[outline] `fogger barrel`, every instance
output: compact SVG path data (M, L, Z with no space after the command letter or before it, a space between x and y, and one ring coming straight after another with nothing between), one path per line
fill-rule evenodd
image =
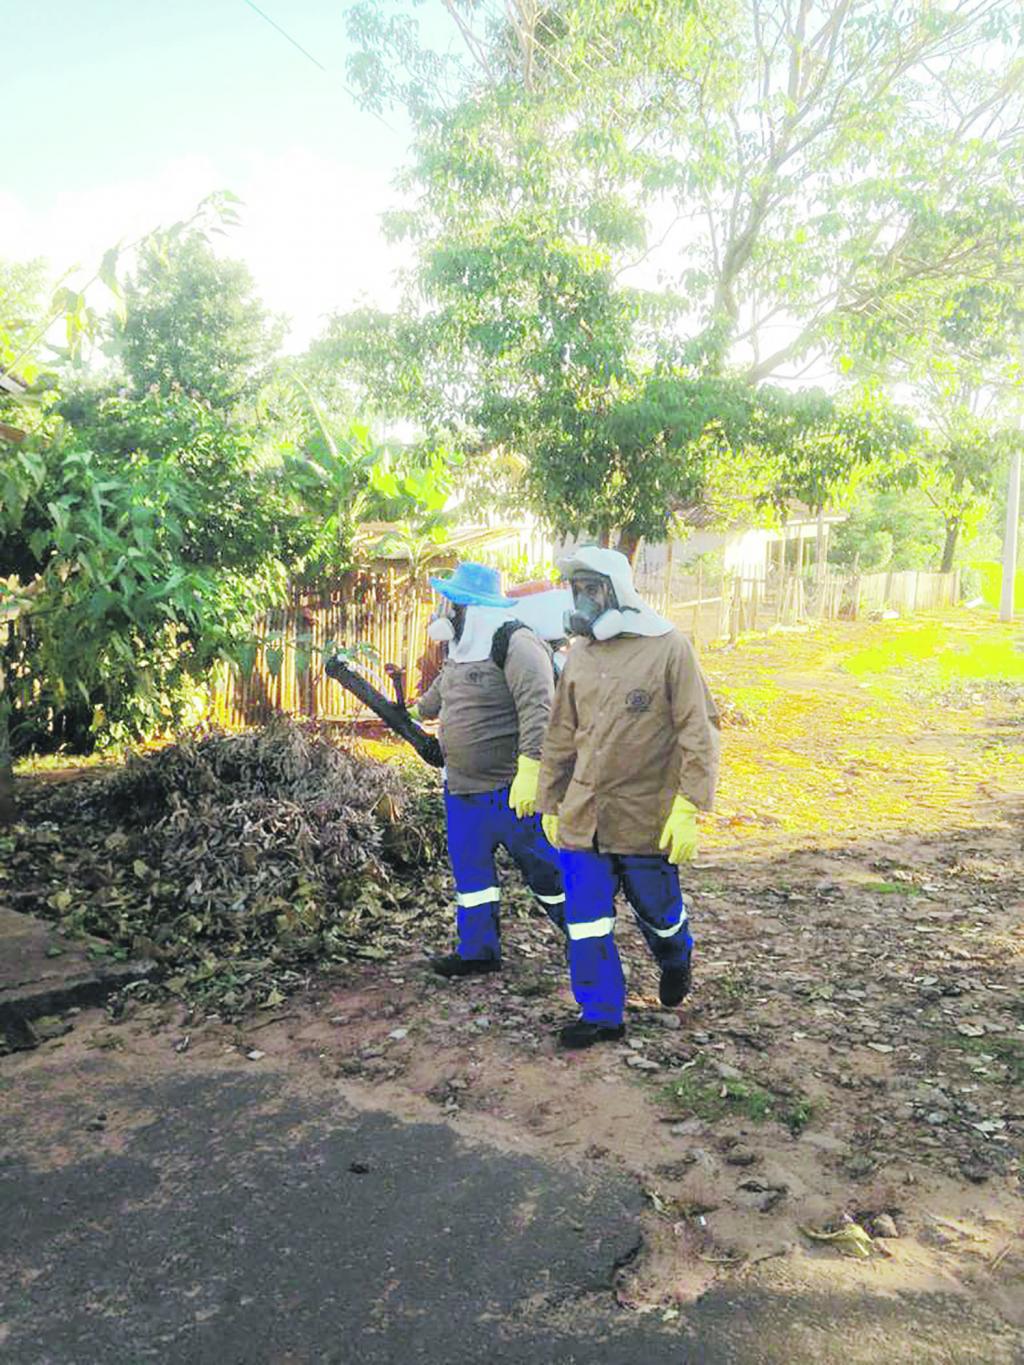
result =
M423 760L434 767L444 767L444 760L439 740L414 721L403 704L393 702L377 689L343 657L336 655L325 661L324 672L340 684L373 712L395 733L412 746Z

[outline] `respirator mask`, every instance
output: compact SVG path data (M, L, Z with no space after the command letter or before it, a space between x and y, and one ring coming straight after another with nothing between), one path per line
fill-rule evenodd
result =
M460 638L465 617L465 608L443 598L441 603L428 622L426 633L429 639L437 643L452 643Z
M579 574L572 577L571 581L574 603L573 611L564 614L564 628L568 634L579 636L589 636L598 640L610 638L622 629L622 619L614 589L610 580L602 574Z

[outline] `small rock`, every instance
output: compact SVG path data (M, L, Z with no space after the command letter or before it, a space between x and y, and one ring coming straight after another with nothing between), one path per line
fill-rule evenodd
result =
M71 1031L71 1024L59 1016L55 1015L41 1016L29 1022L29 1027L37 1040L44 1041L55 1039L65 1035Z
M722 1062L716 1062L715 1069L718 1075L724 1080L739 1081L743 1079L743 1073L737 1068L729 1064Z
M963 1157L959 1164L959 1168L964 1177L974 1183L982 1183L989 1178L990 1171L986 1164L976 1157Z
M758 1159L758 1154L743 1146L735 1146L725 1153L724 1159L727 1165L739 1167L747 1167L753 1165Z
M900 1234L894 1219L887 1213L878 1214L873 1220L872 1225L873 1235L879 1238L888 1239L898 1238Z
M629 1056L625 1060L627 1065L636 1069L647 1071L652 1071L660 1069L659 1064L647 1058L634 1054Z
M669 1129L671 1136L689 1136L700 1132L703 1125L701 1120L696 1118L690 1118L672 1125Z
M956 1239L951 1233L947 1232L935 1224L930 1223L923 1226L918 1233L918 1240L924 1244L937 1247L947 1247L955 1243Z
M349 1172L356 1174L365 1174L370 1172L371 1167L367 1162L361 1161L352 1161L349 1165Z
M947 1123L948 1115L942 1111L935 1110L928 1113L925 1117L925 1121L932 1126L938 1126Z
M776 1186L766 1185L756 1180L751 1179L744 1181L738 1186L738 1190L747 1196L747 1202L759 1212L766 1213L772 1210L785 1196L787 1192L787 1187L782 1185Z
M651 1015L651 1019L662 1027L669 1030L679 1030L681 1027L681 1021L678 1015L671 1012L665 1011L663 1012L656 1012Z
M473 1022L473 1027L480 1031L487 1031L491 1026L491 1021L489 1017L485 1016L478 1016Z
M781 1189L772 1189L765 1192L755 1200L755 1208L762 1213L769 1213L785 1196L786 1191Z
M266 1056L264 1051L257 1049L251 1049L246 1055L249 1060L254 1061L260 1060Z
M875 1169L874 1157L866 1153L856 1153L847 1161L845 1169L852 1178L860 1178L868 1175Z
M408 1034L410 1030L406 1027L399 1027L389 1032L388 1037L397 1041L403 1040Z
M642 1040L630 1038L626 1042L626 1046L634 1051L641 1051L645 1045Z

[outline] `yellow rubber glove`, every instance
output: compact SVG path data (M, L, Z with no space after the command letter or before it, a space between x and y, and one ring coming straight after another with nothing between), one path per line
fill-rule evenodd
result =
M667 851L668 860L674 864L692 860L697 852L697 809L687 798L677 794L661 834L659 848Z
M558 847L559 831L559 816L556 814L542 814L542 826L543 832L549 843L554 847Z
M518 818L534 814L538 788L540 765L539 760L520 755L518 759L517 772L510 789L509 802Z

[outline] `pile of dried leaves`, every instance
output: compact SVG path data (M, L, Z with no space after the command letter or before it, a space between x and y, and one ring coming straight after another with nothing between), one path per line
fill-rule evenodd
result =
M161 966L164 988L203 998L229 1013L274 998L305 977L301 964L358 957L385 958L428 930L447 926L449 915L444 853L443 811L435 777L418 763L384 763L338 746L316 731L282 719L256 734L192 738L137 759L111 774L35 789L25 802L24 822L15 828L12 861L17 908L60 920L69 933L85 931L109 941L117 955L151 957Z

